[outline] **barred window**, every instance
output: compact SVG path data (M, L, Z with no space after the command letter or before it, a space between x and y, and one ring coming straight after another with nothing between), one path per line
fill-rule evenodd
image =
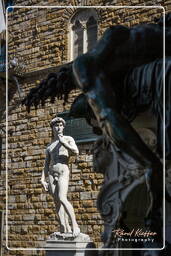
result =
M74 35L73 44L73 59L74 59L78 56L83 53L83 31L81 23L77 20L74 26L73 27L73 32L74 30L73 37Z
M98 18L96 11L93 9L85 9L77 12L72 18L70 24L70 59L71 61L81 54L87 52L87 51L92 49L92 48L95 44L97 40L97 32L98 26L97 22Z
M87 49L88 51L92 49L95 44L97 40L97 21L93 18L95 17L90 17L87 23L87 35L88 39L87 42L88 44Z

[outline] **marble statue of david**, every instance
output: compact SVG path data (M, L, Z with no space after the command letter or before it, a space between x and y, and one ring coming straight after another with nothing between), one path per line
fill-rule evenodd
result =
M73 138L69 136L64 136L63 132L65 125L65 120L59 117L55 117L51 122L52 132L52 136L53 134L51 145L50 143L46 149L45 165L42 173L41 182L45 190L47 191L49 190L53 197L56 206L56 210L59 217L60 227L60 233L72 233L74 237L78 236L80 234L80 230L77 223L73 207L67 198L68 187L69 183L69 177L70 171L68 167L68 161L70 152L77 154L79 153L77 146ZM69 222L69 218L71 221L71 228Z

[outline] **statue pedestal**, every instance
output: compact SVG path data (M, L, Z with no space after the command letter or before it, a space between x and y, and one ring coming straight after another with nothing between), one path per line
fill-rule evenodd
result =
M56 232L52 234L46 242L46 256L84 256L85 254L85 249L91 241L89 236L85 234L81 233L76 237L75 238L71 235L73 234L62 234L58 232Z

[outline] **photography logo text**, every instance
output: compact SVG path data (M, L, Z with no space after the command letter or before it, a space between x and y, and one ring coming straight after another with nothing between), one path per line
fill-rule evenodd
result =
M154 239L157 234L156 232L153 232L149 230L144 230L140 228L136 229L134 228L130 231L129 232L119 228L120 229L117 229L113 230L114 237L117 241L130 242L154 242Z

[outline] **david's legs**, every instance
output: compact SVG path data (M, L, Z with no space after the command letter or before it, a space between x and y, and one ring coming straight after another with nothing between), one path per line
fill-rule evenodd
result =
M67 174L63 175L61 175L58 182L59 194L59 199L61 203L65 209L71 220L72 226L73 235L76 236L80 233L80 230L76 221L76 219L75 215L74 210L70 202L68 201L67 196L68 189L69 175Z
M64 216L65 222L66 232L68 233L72 233L72 230L69 224L69 217L66 211L64 209Z
M69 224L68 217L68 215L67 215L63 205L61 203L59 199L58 192L58 184L54 179L52 175L49 175L50 191L54 199L55 205L56 207L56 211L59 218L60 230L61 233L66 233L71 232L71 228Z

